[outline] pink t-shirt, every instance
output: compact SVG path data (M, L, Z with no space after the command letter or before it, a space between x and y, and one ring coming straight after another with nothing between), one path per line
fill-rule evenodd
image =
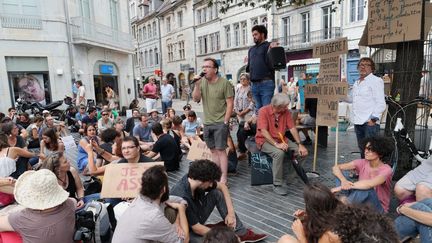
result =
M148 83L144 86L143 91L143 93L148 93L148 95L146 95L146 98L150 98L155 99L157 96L157 86L154 84Z
M359 175L359 180L366 180L374 178L381 175L385 178L385 182L383 184L379 185L374 188L377 194L379 200L385 212L388 212L391 192L392 168L387 164L383 164L376 168L370 168L370 164L367 160L363 159L359 159L354 161L353 161L357 172Z

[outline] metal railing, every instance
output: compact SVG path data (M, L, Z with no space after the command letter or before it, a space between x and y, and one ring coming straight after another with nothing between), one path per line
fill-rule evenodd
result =
M1 27L6 28L30 29L42 29L42 21L41 16L23 15L4 14L0 14Z
M279 38L279 42L282 46L291 50L294 49L299 49L308 48L312 47L312 45L323 41L341 37L342 33L340 27L334 27L332 28L322 29L317 31L313 31L295 35L291 35L287 37L283 37Z
M107 48L110 46L120 50L129 51L133 51L134 47L133 48L132 36L128 33L122 32L115 29L109 26L104 25L96 23L86 18L80 17L71 17L72 27L72 35L74 43L82 43L97 46L101 46Z

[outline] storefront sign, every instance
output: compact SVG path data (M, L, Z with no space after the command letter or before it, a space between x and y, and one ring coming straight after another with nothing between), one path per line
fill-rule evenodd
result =
M99 70L100 74L113 74L113 70L114 70L112 65L101 64L99 67Z

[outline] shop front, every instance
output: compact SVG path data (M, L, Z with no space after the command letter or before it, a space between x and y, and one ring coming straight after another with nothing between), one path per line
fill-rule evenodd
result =
M93 71L94 75L93 77L94 85L94 89L97 106L106 105L108 102L107 98L107 94L105 91L107 87L110 87L114 92L117 97L119 97L118 74L119 76L117 67L114 63L108 62L97 61L94 66ZM120 107L119 103L117 107Z
M48 63L47 57L5 57L6 61L6 65L10 91L11 95L11 103L15 105L16 99L20 98L32 103L37 102L44 105L48 104L52 102L49 74Z

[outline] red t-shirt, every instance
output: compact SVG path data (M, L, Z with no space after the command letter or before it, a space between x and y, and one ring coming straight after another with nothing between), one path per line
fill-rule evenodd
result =
M276 120L276 115L273 111L271 104L266 106L262 107L259 111L257 123L256 144L260 149L266 140L262 134L261 129L266 129L270 134L274 140L280 143L285 141L281 141L279 133L284 136L286 130L294 127L294 125L291 114L288 109L283 113L279 114ZM276 122L278 125L276 128Z
M155 84L148 83L144 86L143 90L143 93L147 93L149 94L145 95L146 98L150 98L154 99L157 98L157 86Z
M353 161L356 170L359 176L359 180L367 180L372 179L378 176L382 176L385 178L385 182L383 184L379 185L374 188L377 194L379 200L385 212L388 212L390 200L391 190L392 170L390 166L386 164L382 164L377 168L372 168L367 160L363 159L359 159Z

